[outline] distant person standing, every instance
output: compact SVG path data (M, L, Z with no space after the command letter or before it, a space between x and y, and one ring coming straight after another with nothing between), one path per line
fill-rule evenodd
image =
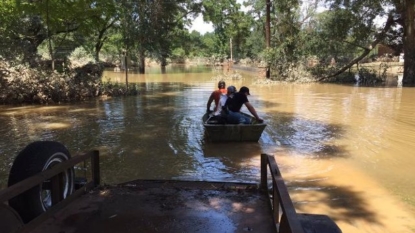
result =
M218 82L218 90L213 91L210 96L207 103L207 111L205 112L209 113L212 112L210 109L212 103L214 100L215 106L213 112L217 112L218 111L219 103L220 99L222 94L226 95L227 92L226 87L226 83L222 80Z
M235 93L232 98L228 98L226 104L228 111L227 122L233 124L251 124L251 119L240 112L242 105L245 105L250 112L255 118L258 122L262 123L264 121L257 114L255 109L254 108L249 102L247 96L250 95L249 88L248 88L244 86L240 88L239 92Z

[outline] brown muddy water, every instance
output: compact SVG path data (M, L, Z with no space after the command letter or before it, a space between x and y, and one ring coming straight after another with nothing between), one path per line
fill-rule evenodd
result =
M258 143L210 143L205 140L201 120L209 93L216 88L215 73L203 67L179 68L169 67L164 75L154 68L144 75L129 73L129 82L137 84L141 94L131 97L102 99L82 103L51 106L0 106L0 135L0 187L6 187L8 173L14 158L23 147L34 140L56 140L66 145L72 154L91 149L100 149L103 183L112 184L137 179L164 179L242 181L257 182L259 178L259 154L264 153L274 154L280 168L298 212L326 214L336 221L343 232L415 232L415 89L390 87L384 88L329 84L288 84L262 85L256 84L252 74L242 72L243 80L226 80L227 85L248 86L251 92L250 101L268 125ZM125 80L124 73L104 72L104 79L121 82Z

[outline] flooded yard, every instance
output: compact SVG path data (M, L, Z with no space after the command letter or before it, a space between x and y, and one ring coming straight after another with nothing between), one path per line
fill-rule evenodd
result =
M413 171L415 144L415 88L403 88L362 87L349 85L323 84L292 84L258 85L249 73L242 73L242 79L227 79L226 83L237 87L248 86L251 94L248 99L268 125L257 143L212 143L205 140L201 118L206 109L207 98L218 84L209 68L170 69L164 74L155 70L142 75L129 73L129 82L137 85L140 93L136 96L102 99L80 103L49 106L0 106L0 118L2 139L0 143L0 187L6 187L8 173L14 158L23 147L34 140L55 140L64 144L72 154L92 149L99 149L101 156L101 168L103 183L111 184L140 179L161 179L239 181L259 181L260 153L268 153L274 155L285 179L297 211L329 215L344 232L415 232L415 175ZM124 82L125 74L106 71L103 78L116 82Z

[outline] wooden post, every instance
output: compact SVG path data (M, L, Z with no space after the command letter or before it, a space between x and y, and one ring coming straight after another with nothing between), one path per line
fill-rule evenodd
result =
M275 182L273 180L273 211L275 222L278 223L280 222L279 212L280 206L278 190L278 188Z
M63 200L63 189L64 191L63 182L63 174L65 173L60 173L55 176L53 176L50 180L51 183L50 188L52 204L52 206L57 204L58 203L62 200ZM42 185L41 183L40 185Z
M97 150L95 150L91 153L93 153L91 157L91 163L92 173L92 177L94 184L94 186L96 186L100 185L100 173L99 156L99 151Z
M261 175L260 188L265 191L267 192L268 187L267 186L267 175L268 155L266 154L261 154Z
M128 92L128 62L127 57L128 53L126 49L125 51L125 60L124 58L125 64L125 74L126 84L127 94Z

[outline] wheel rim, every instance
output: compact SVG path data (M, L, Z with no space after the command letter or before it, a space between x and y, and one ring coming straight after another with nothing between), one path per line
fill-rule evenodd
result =
M40 197L43 210L45 211L51 207L52 205L52 201L50 185L43 185L48 182L50 184L50 180L46 180L44 183L40 185ZM42 170L43 171L44 171L53 167L58 164L68 160L68 156L63 153L54 153L45 164ZM71 179L72 175L72 171L73 170L69 169L63 173L63 197L64 199L71 193L72 189Z

